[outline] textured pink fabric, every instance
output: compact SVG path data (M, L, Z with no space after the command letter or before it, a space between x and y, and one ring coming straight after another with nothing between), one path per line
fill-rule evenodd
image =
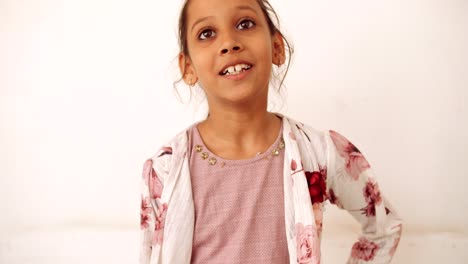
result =
M204 145L196 126L190 128L190 166L193 196L195 207L195 224L191 264L204 263L256 263L283 264L289 262L289 258L286 238L284 208L283 167L284 159L284 149L276 156L270 156L271 151L277 147L281 138L281 133L269 150L253 158L245 160L224 160L211 153ZM203 151L208 153L209 157L215 157L217 161L216 165L210 165L207 159L200 158ZM197 144L203 147L202 152L196 152Z

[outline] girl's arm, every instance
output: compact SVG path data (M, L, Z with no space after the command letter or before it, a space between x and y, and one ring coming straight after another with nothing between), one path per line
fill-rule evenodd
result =
M143 169L141 185L141 198L140 225L141 233L140 238L141 240L140 245L140 249L139 264L149 264L151 259L152 247L152 241L154 236L155 224L154 209L152 205L149 187L152 174L154 170L152 165L153 165L152 159L148 159L144 164Z
M327 182L328 192L327 194L330 202L342 209L346 210L362 225L362 233L353 246L347 263L364 263L371 264L390 263L398 245L401 236L402 228L402 221L393 207L380 191L379 186L366 159L356 147L343 136L334 131L329 131L326 135L328 159L328 175Z
M163 238L165 217L167 209L167 204L161 204L161 196L163 188L163 184L160 177L157 174L153 165L153 159L149 159L144 163L142 176L141 213L140 212L141 225L140 264L159 263L159 256ZM168 148L164 148L157 157L159 158L164 155L169 154Z

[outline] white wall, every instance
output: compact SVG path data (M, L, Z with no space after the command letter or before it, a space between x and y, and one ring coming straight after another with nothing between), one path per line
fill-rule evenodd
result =
M139 190L141 166L146 158L151 156L164 141L194 121L193 107L180 104L173 94L172 82L176 79L177 70L175 60L177 52L176 25L180 1L137 1L95 0L69 1L61 0L24 1L0 0L0 211L0 235L20 229L78 226L138 228L140 199ZM468 162L467 96L468 65L468 2L463 0L429 1L335 1L278 0L272 1L282 19L282 28L297 50L286 82L288 95L282 112L320 129L334 128L344 134L361 149L373 166L384 192L393 202L406 222L407 230L417 231L422 229L446 232L467 232L466 170L462 167ZM347 226L351 220L340 212L330 209L326 222Z

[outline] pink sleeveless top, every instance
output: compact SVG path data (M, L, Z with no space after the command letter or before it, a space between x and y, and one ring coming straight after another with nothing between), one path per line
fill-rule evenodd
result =
M267 151L247 160L225 160L215 155L206 148L195 124L189 131L190 149L190 167L193 196L195 208L195 221L191 264L220 263L241 263L245 264L254 263L284 264L289 262L285 225L283 175L284 151L284 145L281 132L275 142Z

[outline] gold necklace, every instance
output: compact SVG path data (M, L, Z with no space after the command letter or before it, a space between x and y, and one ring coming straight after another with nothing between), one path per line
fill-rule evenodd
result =
M208 152L202 150L204 150L204 149L202 145L196 145L195 149L197 153L200 153L200 158L201 156L202 160L207 160L209 164L213 166L217 164L218 164L222 167L223 167L227 164L223 161L222 161L218 163L218 160L214 157L210 157ZM277 145L271 152L270 154L265 156L263 159L269 159L272 157L279 156L281 150L284 149L285 145L283 138L281 138L279 143ZM260 155L263 153L258 152L256 156Z

